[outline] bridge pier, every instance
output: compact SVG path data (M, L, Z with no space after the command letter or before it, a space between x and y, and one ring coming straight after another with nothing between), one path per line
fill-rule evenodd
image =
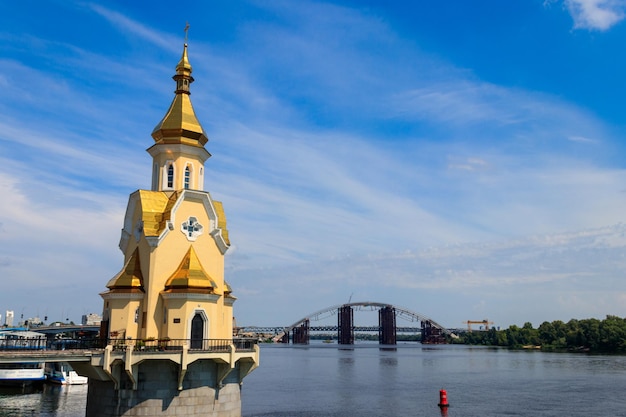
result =
M348 305L343 305L338 310L338 343L345 345L353 345L354 343L353 314L353 310L352 307Z
M309 329L310 321L307 319L298 327L293 328L293 335L292 339L294 344L309 344ZM288 339L287 341L288 344ZM288 334L287 337L288 338Z
M421 325L422 340L421 341L422 344L442 344L446 343L446 341L442 329L435 326L428 320L422 320Z
M288 344L289 344L289 332L285 332L278 340L279 343Z
M390 306L385 306L379 310L379 344L386 345L396 345L396 313L394 308Z

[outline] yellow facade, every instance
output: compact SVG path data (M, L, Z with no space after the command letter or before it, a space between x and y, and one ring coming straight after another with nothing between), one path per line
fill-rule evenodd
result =
M152 339L174 339L199 340L232 338L233 304L235 298L231 293L231 288L224 279L224 255L230 245L222 203L213 200L208 192L204 191L204 163L211 155L204 147L208 139L194 112L189 96L189 87L193 80L185 46L174 77L177 87L174 100L165 115L152 132L154 143L148 150L153 159L152 190L138 190L130 195L119 247L124 254L124 267L107 284L108 290L101 294L104 300L104 322L109 338Z

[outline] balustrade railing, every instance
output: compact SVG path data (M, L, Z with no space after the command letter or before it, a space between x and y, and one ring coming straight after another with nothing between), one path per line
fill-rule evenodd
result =
M220 339L133 339L111 339L105 340L98 338L64 339L31 338L11 339L6 339L0 338L0 351L65 350L87 350L102 349L108 345L112 345L114 351L127 350L130 346L135 351L145 351L150 352L183 350L184 345L191 351L222 352L228 352L232 344L237 352L253 351L258 339L248 338Z

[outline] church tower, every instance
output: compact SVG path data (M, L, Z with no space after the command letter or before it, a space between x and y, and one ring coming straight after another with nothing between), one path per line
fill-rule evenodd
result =
M124 255L124 266L105 286L109 289L101 294L104 301L103 321L110 339L165 340L189 340L192 348L208 339L232 339L233 305L235 299L224 277L224 256L230 245L222 203L214 200L204 189L204 163L211 155L205 148L208 138L196 115L190 99L190 86L194 80L185 42L182 55L173 78L176 84L175 96L165 115L151 133L155 143L146 151L152 156L152 177L150 190L136 190L129 198L119 246Z

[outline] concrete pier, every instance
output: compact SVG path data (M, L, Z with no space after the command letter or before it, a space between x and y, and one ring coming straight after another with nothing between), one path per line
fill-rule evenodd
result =
M243 378L257 366L259 358L259 347L255 344L243 349L237 350L234 345L228 345L222 352L191 351L185 346L180 351L158 351L150 352L134 351L132 346L114 351L112 346L108 346L102 355L94 355L90 363L75 364L79 371L90 376L86 412L87 417L113 417L140 416L161 417L165 416L188 417L198 416L209 417L241 417L241 385Z
M86 415L90 417L155 416L191 417L195 416L212 417L241 417L241 388L237 368L223 380L221 385L217 386L218 367L216 362L209 360L200 360L190 364L183 381L183 390L178 390L178 366L169 360L152 360L138 365L137 391L132 389L132 381L127 377L122 377L120 389L115 389L115 383L111 381L90 380L88 392Z

